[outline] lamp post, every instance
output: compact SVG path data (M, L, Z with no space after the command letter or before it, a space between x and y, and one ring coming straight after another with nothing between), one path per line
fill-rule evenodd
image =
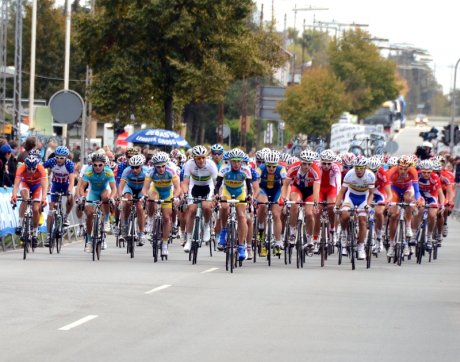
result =
M452 95L452 106L451 111L450 132L450 154L453 155L454 146L455 146L454 140L455 132L455 128L454 130L455 125L456 101L455 93L456 89L456 80L457 68L460 62L460 58L459 58L456 63L454 71L454 77Z

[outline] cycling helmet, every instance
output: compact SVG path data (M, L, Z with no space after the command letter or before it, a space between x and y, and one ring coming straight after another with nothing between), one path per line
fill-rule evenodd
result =
M248 155L246 153L245 156L243 158L243 162L248 163L250 162L250 159Z
M446 161L445 157L441 155L439 155L435 157L434 160L442 164L443 163L447 162Z
M174 150L171 150L170 154L169 154L171 158L175 158L179 157L179 156L181 152L177 149L172 149Z
M31 155L29 156L34 156L39 158L41 157L41 153L39 149L33 148L33 149L29 151L28 156Z
M342 160L341 156L337 154L335 158L335 161L340 164L342 164Z
M398 165L398 157L397 157L394 156L389 158L387 163L389 167L392 167Z
M335 160L335 154L331 149L327 149L327 150L322 151L320 155L321 161L329 161L331 162Z
M229 155L230 151L225 151L222 158L223 161L229 161Z
M377 171L381 165L381 160L378 158L376 157L372 157L368 159L368 168L373 171Z
M418 160L418 157L414 154L413 154L409 156L411 160L412 164L411 165L415 167L416 164Z
M197 145L192 148L192 156L193 158L198 157L205 157L207 154L208 153L206 147L205 147L201 145Z
M261 150L258 150L255 155L256 161L259 161L264 162L265 157L265 153Z
M111 170L115 170L113 169L117 168L117 163L114 161L110 161L109 166Z
M270 148L266 147L261 150L263 153L269 152L272 150Z
M305 150L301 152L299 156L300 160L306 162L313 162L318 159L318 155L316 152L309 150Z
M117 159L117 163L123 163L127 161L127 160L126 156L122 155L123 156L119 156Z
M187 158L185 154L181 153L180 154L180 161L181 163L185 163L187 160Z
M440 162L438 161L432 161L432 169L435 171L440 171L442 170L442 166Z
M412 163L413 161L410 156L404 155L399 158L398 163L399 166L407 167L412 166Z
M433 162L430 160L423 160L419 162L419 168L422 170L432 170L433 168Z
M368 159L365 157L359 157L361 158L357 158L354 162L354 166L360 167L367 166L368 164Z
M165 164L169 161L168 160L167 154L166 154L163 152L158 152L152 156L151 160L153 163L154 164Z
M265 163L270 164L277 164L280 160L280 155L278 151L272 150L274 151L269 151L265 153Z
M168 154L169 153L163 152L165 151L161 151L159 152L158 153L158 154L162 154L163 156L164 158L165 156L166 162L170 162L170 158Z
M136 155L130 158L129 163L130 166L142 166L144 165L146 160L144 155L142 154L138 154L140 155Z
M126 151L126 156L129 156L127 157L138 155L139 153L138 149L137 149L133 147L129 147Z
M214 144L212 147L211 145L211 149L210 149L213 154L222 154L224 151L224 149L222 145L218 144Z
M300 161L300 159L299 158L295 156L291 156L291 157L288 164L290 165L296 162Z
M40 159L34 155L31 155L29 154L24 161L28 169L33 169L37 167L40 162Z
M67 157L69 155L69 151L67 147L63 146L58 146L55 151L55 155L58 156L62 156Z
M93 153L91 159L92 162L97 162L99 161L104 163L105 164L107 159L105 155L106 154L97 153Z
M237 148L234 149L230 151L228 156L230 160L241 160L244 158L245 154L243 151Z
M288 163L291 157L292 156L287 153L281 153L280 156L280 161L287 163Z
M342 161L343 165L347 166L351 166L353 165L356 158L356 156L354 153L350 152L347 152L342 155Z

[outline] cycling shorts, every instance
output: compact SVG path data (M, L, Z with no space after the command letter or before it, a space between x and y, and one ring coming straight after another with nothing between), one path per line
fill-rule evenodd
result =
M305 202L312 202L313 200L313 186L309 187L301 188L295 185L291 185L291 194L294 193L298 193L296 194L300 195L302 201Z
M377 205L381 205L385 204L387 197L386 198L386 193L381 191L376 188L375 187L374 192L373 200Z
M41 184L32 185L30 186L26 183L25 182L21 182L20 186L19 191L20 192L25 189L30 191L31 193L32 191L32 199L35 201L41 201L42 195L42 189Z
M208 198L210 197L210 193L211 191L210 186L206 185L194 185L191 190L191 196L195 198Z
M134 196L133 197L138 199L142 197L141 190L142 192L142 188L140 189L134 189L127 185L125 185L122 191L122 195L124 195L127 193L128 193Z
M352 193L348 190L345 195L341 210L346 211L350 209L351 207L356 206L356 207L361 210L358 212L358 216L367 216L367 211L363 210L367 204L367 199L368 195L364 194L359 194L359 195Z
M337 195L337 188L329 185L329 186L320 187L319 197L319 201L325 201L332 202L336 199Z
M244 189L239 195L233 195L236 197L233 197L235 199L240 201L237 205L245 204L246 197L246 193ZM230 194L226 188L227 187L223 187L221 197L224 199L229 200L227 199L232 199L232 195Z
M421 195L425 201L425 205L428 206L437 206L439 205L437 197L430 194L431 193L426 193L422 192Z
M69 185L68 183L52 183L50 192L53 193L67 193ZM58 196L56 195L50 195L50 198L51 202L57 202L58 200Z
M150 192L157 193L160 200L168 201L172 200L173 196L173 192L172 188L166 190L166 192L162 190L160 191L155 187L153 183L152 184L150 190ZM164 209L171 209L172 207L172 202L167 202L169 203L165 203L161 204L161 208Z
M268 200L272 202L278 202L279 199L281 195L281 188L272 189L268 189L260 188L260 194L263 195L267 196Z
M410 186L404 189L399 188L393 185L391 186L392 196L392 202L403 202L404 200L404 194L409 193L412 195L410 196L414 196L414 191L413 186Z

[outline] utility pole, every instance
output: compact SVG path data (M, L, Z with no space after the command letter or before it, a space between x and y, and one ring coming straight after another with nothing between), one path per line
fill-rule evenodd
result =
M36 39L37 17L37 0L32 0L32 13L31 36L31 46L30 69L30 76L29 99L29 127L34 130L35 127L34 112L34 100L35 82L36 48Z
M21 99L22 101L22 24L23 26L22 17L22 0L16 0L16 8L15 31L15 58L14 65L15 69L14 78L13 103L13 109L14 125L16 129L15 137L20 144L21 139L20 128L21 120L21 116L20 114L22 106Z
M450 154L454 156L454 150L455 142L454 144L455 131L455 127L456 105L456 81L457 69L460 62L460 58L459 58L456 63L454 70L453 88L452 91L452 103L451 101L452 106L451 111L450 132Z
M7 39L8 17L8 0L2 0L1 6L0 23L1 21L0 28L0 68L2 72L2 75L0 87L0 95L2 103L1 120L4 125L5 123L5 109L6 87L6 80L7 58Z
M260 146L262 129L262 124L260 112L261 104L261 90L260 77L256 77L256 100L255 113L256 131L257 129L256 136L256 146L257 150ZM263 31L263 11L264 7L262 3L261 7L260 20L259 28L260 26L260 31Z
M66 23L65 46L65 58L64 81L64 90L68 90L69 88L69 79L70 57L70 44L71 22L71 0L67 0L66 13Z

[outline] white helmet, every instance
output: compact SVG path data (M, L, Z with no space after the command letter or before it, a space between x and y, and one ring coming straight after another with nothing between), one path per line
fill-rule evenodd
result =
M381 165L381 161L379 158L375 157L370 157L368 160L368 168L373 171L377 171Z
M272 150L274 151L269 151L265 153L265 163L268 164L276 164L278 163L280 159L280 155L278 151Z
M419 162L419 168L422 170L433 170L433 162L430 160L423 160Z
M394 156L389 158L387 163L389 167L392 167L398 165L398 157L397 157Z
M242 160L245 156L245 152L237 148L234 148L229 152L228 157L231 160L241 159Z
M170 157L168 153L163 151L161 151L157 153L160 154L164 157L166 158L166 162L170 162Z
M367 166L368 164L368 159L364 157L359 157L361 158L356 158L356 160L354 162L354 166L362 167L363 166Z
M299 156L300 160L306 162L313 162L318 159L318 155L316 152L309 150L305 150L301 152Z
M356 158L356 156L355 154L350 152L347 152L342 155L342 160L343 164L347 166L351 166L353 165Z
M262 150L258 150L257 152L256 150L255 157L257 161L261 161L264 162L265 158L265 154Z
M142 154L137 154L139 155L132 156L129 160L129 165L132 166L142 166L144 165L146 160L144 155Z
M440 171L442 170L442 166L440 162L438 161L432 161L432 169L435 171Z
M169 157L165 157L168 155L166 153L166 156L164 152L158 152L152 156L151 160L153 163L154 164L167 163Z
M192 157L206 156L208 152L207 151L206 147L205 147L201 145L196 145L198 146L194 146L192 150Z
M330 149L328 149L321 152L320 157L322 161L330 161L330 162L334 161L336 157L334 152Z

